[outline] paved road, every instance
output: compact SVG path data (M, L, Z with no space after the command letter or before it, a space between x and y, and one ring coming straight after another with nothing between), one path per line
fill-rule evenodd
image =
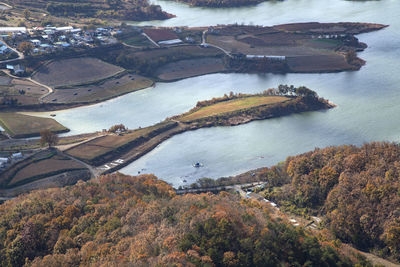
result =
M203 31L202 38L202 44L200 45L206 46L213 47L218 49L225 53L227 56L232 57L232 56L229 51L228 51L223 48L216 45L212 44L206 42L206 36L205 36L208 30L204 30L206 31Z
M15 49L10 46L5 42L3 42L7 47L13 51L18 54L18 58L6 60L0 61L0 65L2 63L10 63L15 61L20 60L25 58L24 54Z

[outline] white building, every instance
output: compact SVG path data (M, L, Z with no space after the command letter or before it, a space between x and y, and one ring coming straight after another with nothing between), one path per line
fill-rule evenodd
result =
M264 59L262 58L278 61L282 61L286 60L286 56L277 56L261 55L246 55L246 58L249 59Z
M27 33L27 31L26 27L0 27L0 33Z

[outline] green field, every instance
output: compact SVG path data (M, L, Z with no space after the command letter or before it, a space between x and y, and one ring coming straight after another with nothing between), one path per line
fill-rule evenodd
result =
M4 112L0 114L0 124L9 135L15 138L38 136L40 135L40 131L47 129L57 133L70 131L65 127L53 119L49 118L45 118L37 117L15 113L8 113Z
M183 122L188 122L208 117L215 116L221 114L259 106L278 103L286 101L291 98L279 96L253 96L251 97L247 97L230 100L216 103L209 106L203 107L191 113L182 116L179 120Z
M130 36L121 40L122 41L128 45L144 47L154 47L155 45L150 42L146 37L140 34L135 34L137 35Z

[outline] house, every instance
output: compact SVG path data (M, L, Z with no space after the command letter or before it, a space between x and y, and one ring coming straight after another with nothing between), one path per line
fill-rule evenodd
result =
M41 41L37 39L34 39L30 41L34 46L40 46L41 45Z
M182 43L182 40L180 40L176 33L170 30L164 29L144 29L144 35L148 38L153 42L159 45L170 45Z
M10 70L14 75L18 75L19 76L24 74L25 72L25 67L21 65L17 64L19 65L6 65L6 69Z
M3 168L5 164L6 165L8 162L8 158L6 158L0 157L0 168Z
M67 26L63 27L59 27L55 28L55 31L60 32L69 32L74 29L72 26Z
M7 46L3 44L3 45L0 46L0 54L5 54L9 52L10 50Z
M23 156L21 152L17 152L19 153L13 153L11 157L11 158L15 159L19 159L23 158Z
M0 27L0 33L5 34L11 33L14 34L21 33L25 33L23 34L27 33L27 31L26 27Z

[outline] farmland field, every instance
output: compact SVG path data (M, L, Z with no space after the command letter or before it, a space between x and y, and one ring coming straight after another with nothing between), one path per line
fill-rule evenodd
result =
M201 58L197 59L182 60L175 62L169 63L161 67L156 71L157 77L163 80L169 81L207 74L211 73L220 72L226 70L226 69L221 58Z
M0 188L11 188L20 185L28 183L48 177L58 173L71 171L74 170L81 170L86 168L85 166L55 151L43 150L24 160L17 163L10 168L3 172L0 181Z
M287 62L290 69L295 72L332 72L337 71L350 70L354 67L347 63L344 56L337 54L332 53L329 55L301 56L302 57L288 57Z
M43 84L54 87L69 86L93 82L113 76L123 71L123 69L95 58L85 57L87 58L76 58L53 61L40 67L34 74L33 79Z
M49 159L30 164L16 173L12 180L10 181L9 186L12 186L16 184L19 184L33 177L37 177L48 174L56 173L62 171L83 169L85 167L79 163L68 158L56 155Z
M203 107L198 110L183 116L178 120L185 122L189 122L195 120L213 116L221 114L259 106L278 103L283 102L290 99L286 97L276 96L251 96L253 97L248 97L230 100L216 103L209 106Z
M157 49L150 51L152 52L146 51L132 51L133 53L128 54L129 57L132 56L136 57L142 60L152 60L157 59L161 57L175 57L178 59L182 58L182 59L198 57L214 57L223 55L223 52L215 48L210 47L208 48L200 48L202 47L191 45L193 46L187 46L171 47L164 49Z
M0 72L0 103L4 102L3 101L4 97L12 98L17 100L19 106L34 105L39 104L39 98L48 92L48 89L45 88L36 84L31 81L24 79L17 79L7 76L2 72Z
M142 138L145 138L149 135L166 126L175 124L172 122L168 122L166 123L162 123L152 126L136 130L132 132L126 133L122 135L109 135L97 138L85 143L81 144L70 149L66 151L67 154L85 161L90 161L96 158L107 154L123 146L137 141L139 143Z
M123 94L135 91L149 87L153 84L153 81L142 76L134 74L125 74L120 77L113 77L101 82L101 83L84 86L78 86L70 88L63 88L55 89L53 93L45 97L43 101L50 103L87 103L109 99Z
M45 118L37 117L15 113L8 113L4 112L0 114L0 124L12 137L17 138L26 137L39 136L40 132L45 129L48 129L54 132L66 132L70 130L63 126L53 119L49 118Z
M144 35L140 34L134 34L136 35L129 36L125 38L121 39L121 41L128 45L130 45L140 47L155 47L155 45L148 40Z

